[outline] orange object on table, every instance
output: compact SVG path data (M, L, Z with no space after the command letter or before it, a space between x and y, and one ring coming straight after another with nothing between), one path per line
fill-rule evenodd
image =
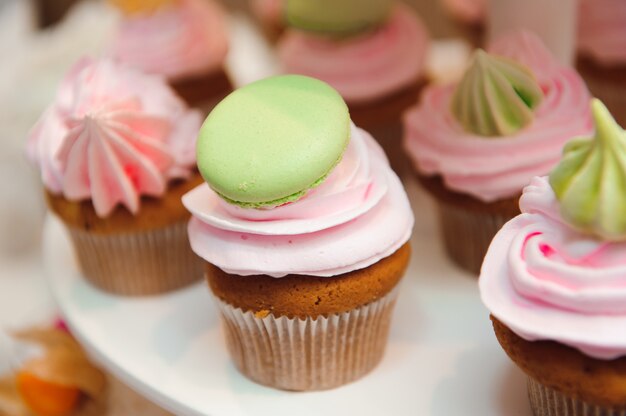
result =
M72 413L76 408L81 394L79 389L45 381L26 371L20 371L17 376L17 385L19 393L23 400L32 411L39 416L66 416Z

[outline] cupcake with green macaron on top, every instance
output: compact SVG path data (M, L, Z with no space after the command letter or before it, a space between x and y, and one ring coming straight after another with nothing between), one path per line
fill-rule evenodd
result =
M237 368L248 378L271 387L296 391L330 389L356 380L372 370L381 359L385 347L398 284L406 269L410 255L409 240L413 223L413 215L401 183L391 169L383 151L370 135L352 123L345 103L337 91L322 81L299 75L285 75L262 80L238 89L223 100L209 115L200 132L197 145L198 168L206 182L185 195L182 202L192 214L189 231L192 250L206 262L206 276L223 321L228 349Z

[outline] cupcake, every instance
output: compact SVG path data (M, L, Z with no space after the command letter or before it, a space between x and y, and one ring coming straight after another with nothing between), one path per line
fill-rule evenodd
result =
M614 416L626 414L626 297L625 293L626 265L626 196L623 191L626 174L626 135L597 98L592 104L596 128L593 138L577 138L566 145L561 162L547 177L537 177L525 188L520 203L522 214L509 221L496 236L488 250L480 276L480 290L483 302L490 311L497 339L507 354L528 376L529 399L535 415L568 416L597 415Z
M147 73L166 77L173 89L192 107L198 107L207 111L232 90L232 85L224 69L225 60L228 49L228 37L224 10L213 0L109 0L122 10L124 15L112 40L109 53L114 59Z
M408 264L410 253L409 240L413 223L413 215L401 183L390 168L382 150L369 134L351 123L347 107L339 94L324 82L299 75L287 75L262 80L237 90L216 106L201 128L197 146L198 167L206 182L183 197L183 202L193 215L189 225L189 236L192 248L205 262L208 283L220 311L229 352L237 368L251 380L274 388L300 391L329 389L354 381L372 370L382 358L400 281Z
M287 19L292 28L288 30L278 44L279 59L285 73L296 73L318 78L328 83L338 91L348 104L352 120L372 134L384 148L395 171L401 174L408 165L400 144L402 133L401 113L416 101L423 82L424 65L429 42L428 35L424 26L418 17L408 6L390 1L370 0L366 3L361 0L351 0L338 3L333 0L322 1L290 0L287 4Z
M604 102L620 125L626 125L626 3L618 0L581 0L579 14L578 53L577 69L585 80L592 94Z
M459 84L440 86L436 85L426 88L419 104L405 114L405 146L420 181L436 200L445 247L450 258L463 269L477 274L490 241L504 223L519 213L517 202L523 188L533 176L545 174L558 162L562 146L572 137L590 132L592 128L588 104L589 95L582 79L571 68L559 66L534 34L520 32L495 42L488 53L478 50Z
M275 43L283 32L285 28L284 15L284 6L285 0L250 0L250 6L252 14L256 20L267 40L272 43Z
M485 22L487 14L487 0L440 0L441 4L448 15L453 21L455 30L466 40L472 45L477 47L483 44L485 32Z
M182 287L202 278L202 265L190 249L187 239L186 226L189 216L180 200L183 194L203 181L195 168L195 140L203 118L199 111L189 109L160 77L145 75L107 60L83 59L74 66L63 80L54 102L45 112L30 133L27 149L29 157L40 169L49 208L67 226L83 275L96 286L111 293L130 295L143 295L160 293Z

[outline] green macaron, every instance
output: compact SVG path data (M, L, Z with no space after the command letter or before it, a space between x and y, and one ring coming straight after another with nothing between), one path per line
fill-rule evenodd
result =
M208 185L228 202L247 208L260 208L274 206L297 200L310 189L320 184L340 161L350 139L350 119L347 106L337 91L324 82L308 77L296 75L285 75L268 78L245 86L233 92L217 105L209 115L200 130L197 143L197 161L199 170Z
M290 26L303 30L316 32L329 35L345 36L367 30L378 26L388 18L393 4L393 0L287 0L285 10L286 20Z

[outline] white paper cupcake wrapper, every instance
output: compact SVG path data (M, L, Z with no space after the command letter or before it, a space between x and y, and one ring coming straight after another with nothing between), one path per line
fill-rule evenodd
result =
M559 392L544 385L529 377L527 382L530 404L535 416L626 416L626 409L610 409L590 404L580 400L568 397Z
M386 346L393 308L397 297L397 288L381 299L351 311L330 316L304 319L268 316L258 318L251 311L245 312L216 298L223 320L228 350L239 370L250 379L264 385L285 390L305 391L330 389L353 381L367 374L380 362Z
M187 221L181 221L170 226L141 232L114 234L99 234L68 226L69 231L82 272L87 280L102 290L115 294L135 296L165 293L188 285L201 279L203 275L203 262L191 250L187 235Z
M460 267L478 276L484 257L491 242L495 235L506 222L514 217L507 215L466 210L461 207L439 201L439 219L446 251L450 258Z

